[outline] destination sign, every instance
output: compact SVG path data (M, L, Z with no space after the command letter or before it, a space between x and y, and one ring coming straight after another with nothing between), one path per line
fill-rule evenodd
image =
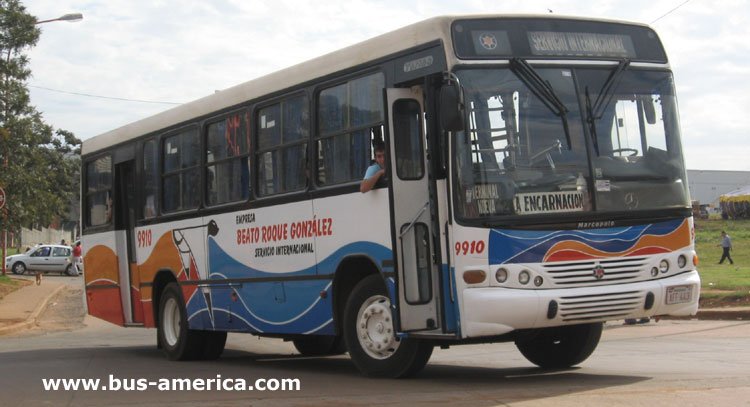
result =
M507 18L488 18L456 20L452 25L452 35L456 56L462 59L475 59L542 58L587 59L621 59L626 58L632 61L666 63L667 59L660 41L655 32L648 27L636 24L574 19L536 17L509 17Z
M523 193L515 195L514 204L516 214L520 215L575 212L584 210L584 197L582 192L576 191L558 191L554 192Z
M632 40L629 36L622 35L590 33L537 31L528 33L529 42L531 50L534 55L584 56L621 57L635 58L635 52Z

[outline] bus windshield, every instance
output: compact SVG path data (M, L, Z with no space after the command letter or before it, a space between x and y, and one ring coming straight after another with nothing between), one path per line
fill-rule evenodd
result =
M507 68L458 70L457 74L464 89L468 119L466 131L455 133L455 167L457 171L456 203L459 217L466 219L553 214L584 215L588 212L624 212L689 206L672 77L668 72L635 70L621 63L617 68L530 68L546 90L542 91L521 72Z

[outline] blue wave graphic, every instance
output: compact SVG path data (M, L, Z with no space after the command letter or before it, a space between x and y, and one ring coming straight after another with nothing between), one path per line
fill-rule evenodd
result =
M563 241L575 241L582 242L598 250L609 252L620 252L631 248L641 236L648 234L653 235L665 235L673 232L681 225L684 220L679 219L659 223L626 227L620 227L584 230L544 231L527 231L495 229L490 231L488 260L490 264L515 263L535 263L542 262L544 257L552 246Z
M217 285L227 279L261 278L283 278L322 275L331 275L331 278L318 280L264 281L211 287L211 299L213 315L209 314L208 303L199 290L189 301L187 306L191 328L273 333L302 333L333 334L332 311L332 276L342 259L348 256L361 254L369 257L379 264L384 260L392 258L392 251L380 245L369 242L355 242L342 247L322 261L304 269L281 273L272 273L257 269L238 261L225 252L214 239L208 238L210 280ZM319 295L324 290L327 294L325 299Z

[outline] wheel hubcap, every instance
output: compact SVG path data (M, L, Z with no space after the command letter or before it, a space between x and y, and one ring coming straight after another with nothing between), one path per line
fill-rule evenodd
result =
M162 325L164 333L164 338L169 346L176 346L179 336L181 322L179 308L177 302L174 298L169 298L164 307L164 314L162 317L163 321Z
M400 343L394 332L389 299L384 296L378 295L370 298L362 304L358 313L357 322L357 331L359 342L363 350L370 356L376 359L388 359L398 348Z

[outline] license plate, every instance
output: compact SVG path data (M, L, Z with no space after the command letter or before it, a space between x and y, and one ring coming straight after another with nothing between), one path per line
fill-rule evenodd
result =
M682 285L680 286L673 286L667 287L666 298L666 304L668 305L684 303L688 303L692 301L693 285Z

